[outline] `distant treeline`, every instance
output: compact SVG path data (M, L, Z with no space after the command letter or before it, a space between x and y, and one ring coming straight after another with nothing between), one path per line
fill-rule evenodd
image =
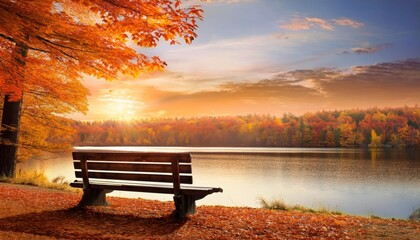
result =
M244 147L382 147L387 146L420 147L420 107L414 107L388 108L373 108L365 110L325 111L313 113L307 113L301 116L296 116L292 114L284 114L283 116L263 115L227 116L187 118L155 119L131 121L109 121L75 122L77 134L74 144L79 145L132 145L175 146L209 146Z

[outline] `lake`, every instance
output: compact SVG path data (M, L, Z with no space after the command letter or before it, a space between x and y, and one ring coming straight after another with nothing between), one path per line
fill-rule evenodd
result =
M210 186L223 188L225 192L212 194L197 202L197 205L214 205L259 207L258 198L263 197L268 200L277 199L282 199L289 204L298 204L312 208L324 207L334 210L339 210L350 214L363 215L375 215L383 217L407 218L416 208L420 208L420 151L416 149L353 149L297 148L182 148L157 147L153 148L136 148L148 151L192 151L194 184L198 186ZM67 154L59 158L54 158L42 161L31 161L20 168L41 169L51 178L58 176L63 176L70 181L74 180L74 173L72 163L71 154ZM173 200L171 195L124 192L114 192L110 195L125 197L138 197L162 200Z

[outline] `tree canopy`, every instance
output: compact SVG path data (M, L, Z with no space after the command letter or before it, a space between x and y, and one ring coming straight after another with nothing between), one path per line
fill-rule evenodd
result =
M142 48L156 46L161 39L175 45L182 38L188 45L196 36L197 20L202 18L202 10L197 6L183 7L180 0L50 0L19 0L0 0L0 93L4 100L2 108L2 130L0 148L0 170L4 168L3 164L13 158L13 154L6 156L2 153L9 151L16 154L20 123L22 123L21 141L26 147L47 148L38 139L48 139L50 129L67 131L61 118L64 114L78 111L84 113L87 109L87 90L82 84L83 76L88 75L109 80L116 79L123 74L136 76L145 71L161 70L167 64L157 56L148 56L140 52ZM12 149L4 150L11 145ZM28 139L32 134L35 138ZM6 174L1 170L0 175ZM9 170L6 175L11 175Z

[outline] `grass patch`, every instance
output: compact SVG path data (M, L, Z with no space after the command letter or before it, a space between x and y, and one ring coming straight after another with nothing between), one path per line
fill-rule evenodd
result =
M275 200L269 201L266 199L262 197L259 197L259 203L261 207L265 209L278 210L288 210L289 208L290 207L285 204L284 200L280 199L281 200Z
M16 178L10 178L2 177L0 178L0 182L12 183L13 184L18 184L34 186L43 187L52 189L63 190L70 190L74 191L74 189L69 186L69 182L65 181L65 177L61 176L59 176L55 178L50 181L46 176L43 171L23 171L16 174Z
M372 219L383 219L381 217L373 214L371 214L370 217Z
M309 208L306 207L301 205L290 205L285 203L283 199L278 199L272 200L270 201L262 197L259 197L258 200L261 207L265 209L276 210L291 211L291 210L310 213L318 213L327 214L338 215L342 215L343 213L337 210L331 210L323 206L318 207L317 209Z
M409 217L410 220L413 220L420 221L420 208L418 208L414 210L413 211Z

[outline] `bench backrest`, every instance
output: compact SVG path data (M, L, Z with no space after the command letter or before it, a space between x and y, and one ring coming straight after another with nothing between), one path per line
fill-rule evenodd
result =
M98 179L132 181L168 183L173 183L175 194L179 192L180 184L192 184L192 178L191 157L190 153L132 152L109 152L87 151L73 152L74 165L76 178L83 179L84 186L89 185L89 179Z

